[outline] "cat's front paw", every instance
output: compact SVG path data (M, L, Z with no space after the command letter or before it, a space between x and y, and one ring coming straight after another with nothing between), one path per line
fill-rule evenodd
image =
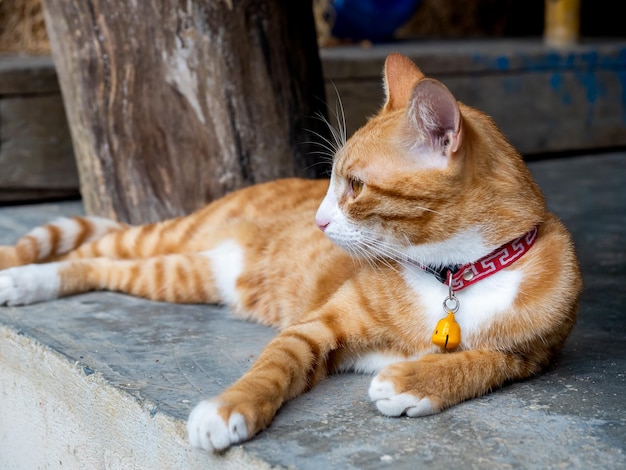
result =
M369 390L369 396L381 413L387 416L400 416L404 414L410 417L416 417L430 415L438 412L439 410L431 399L414 391L408 392L401 392L397 384L394 385L393 376L381 372L372 381Z
M51 263L39 265L35 264L11 268L0 271L0 305L7 305L11 306L20 305L25 305L55 298L57 298L60 290L60 281L58 273L58 263Z
M224 450L232 445L243 441L248 438L248 433L246 423L244 417L238 413L231 413L221 408L218 400L206 400L199 403L191 412L187 422L187 427L188 437L191 445L196 448L200 448L209 451L219 451Z

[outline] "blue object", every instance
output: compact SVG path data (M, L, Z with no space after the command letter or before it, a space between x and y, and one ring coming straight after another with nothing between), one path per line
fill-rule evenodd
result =
M395 31L410 19L421 0L334 0L331 5L335 13L335 21L331 31L333 36L341 39L382 41L392 39Z

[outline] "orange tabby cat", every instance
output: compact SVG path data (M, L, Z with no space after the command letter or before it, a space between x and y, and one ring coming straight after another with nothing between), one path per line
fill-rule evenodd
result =
M107 289L173 303L227 303L236 315L278 327L280 331L249 371L220 395L196 405L187 422L191 445L216 451L250 438L268 425L284 402L308 390L330 373L345 370L376 372L368 394L383 415L425 416L486 393L502 384L538 373L560 349L575 321L581 281L570 237L557 218L546 210L542 195L520 157L486 115L455 100L444 84L425 77L407 57L392 53L385 62L386 102L380 112L337 150L330 182L291 179L255 186L234 193L189 216L136 228L92 217L62 219L28 233L13 247L0 247L0 273L0 304L19 305L92 290Z

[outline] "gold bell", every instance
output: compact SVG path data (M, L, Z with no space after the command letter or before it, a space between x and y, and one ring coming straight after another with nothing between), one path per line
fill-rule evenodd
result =
M461 339L461 330L459 325L456 321L453 311L450 310L446 318L441 319L437 324L432 339L434 344L445 349L453 349L459 346Z

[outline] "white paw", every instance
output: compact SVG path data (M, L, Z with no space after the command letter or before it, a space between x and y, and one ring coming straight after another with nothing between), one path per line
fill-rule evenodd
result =
M58 273L58 267L59 263L51 263L47 264L34 264L12 268L0 271L0 305L24 305L57 298L60 290L60 281Z
M187 427L188 437L191 445L196 448L200 448L209 451L219 451L227 448L233 444L246 440L248 436L247 428L244 417L238 413L232 413L227 424L219 413L219 403L214 400L206 400L199 403L191 412L187 422Z
M393 385L390 381L382 379L378 376L373 379L369 389L370 400L374 401L377 408L381 413L387 416L401 416L403 413L410 417L416 417L429 415L439 412L428 398L421 398L409 393L402 393L398 394L394 389Z

